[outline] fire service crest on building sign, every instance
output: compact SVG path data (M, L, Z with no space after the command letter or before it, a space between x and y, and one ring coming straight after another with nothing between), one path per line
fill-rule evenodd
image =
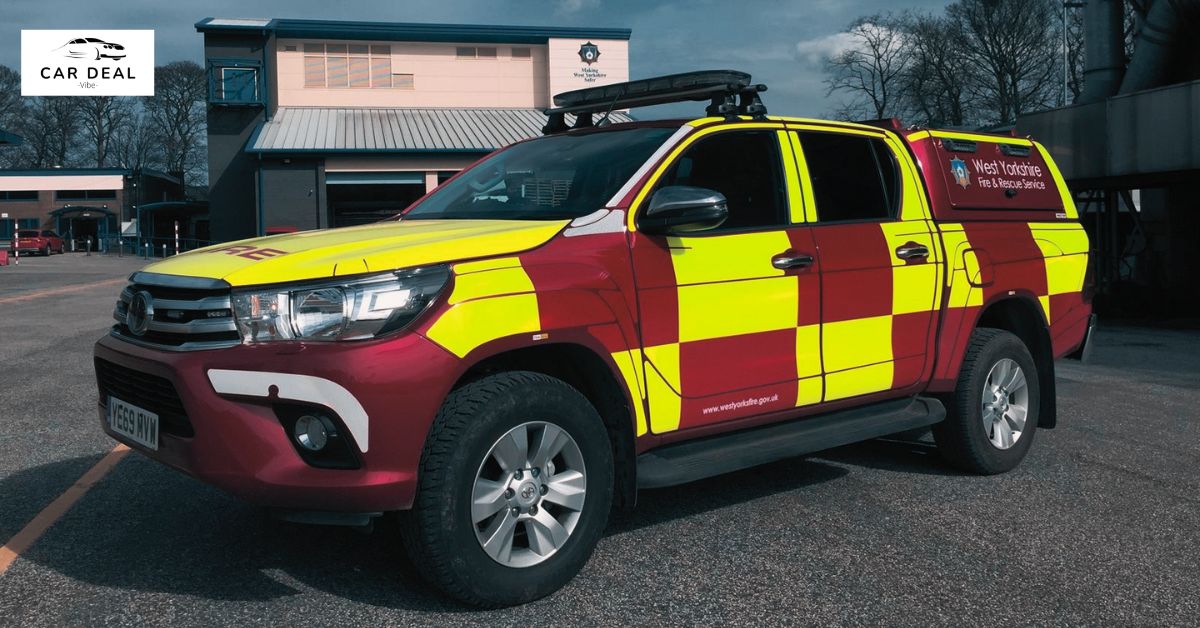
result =
M589 41L580 46L578 53L581 60L590 66L598 61L600 54L598 46Z

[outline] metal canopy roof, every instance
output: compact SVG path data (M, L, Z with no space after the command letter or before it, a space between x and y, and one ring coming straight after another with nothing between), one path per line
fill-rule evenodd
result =
M459 24L344 21L293 19L245 19L208 17L195 23L196 30L203 33L216 32L270 32L278 37L396 41L506 43L546 43L551 38L608 39L630 40L631 29Z
M0 130L0 146L5 146L9 145L16 146L23 144L23 138L15 134Z
M270 121L262 123L248 143L246 151L255 153L485 153L521 140L540 136L548 118L538 109L432 108L305 108L281 107ZM631 121L627 113L613 112L609 119L614 123Z
M109 216L115 215L114 211L106 207L90 205L66 205L66 206L53 210L49 214L55 217L62 217L67 215L79 213L79 214L95 212Z

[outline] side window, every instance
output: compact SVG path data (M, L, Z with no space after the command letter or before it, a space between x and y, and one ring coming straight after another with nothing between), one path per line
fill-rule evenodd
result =
M800 132L801 143L812 186L818 218L820 223L865 220L890 220L898 214L900 193L899 172L894 156L883 140L865 136L820 132Z
M787 225L786 194L780 153L775 130L718 133L698 141L679 158L664 175L659 185L685 185L711 189L722 193L728 201L729 218L718 230L750 229Z

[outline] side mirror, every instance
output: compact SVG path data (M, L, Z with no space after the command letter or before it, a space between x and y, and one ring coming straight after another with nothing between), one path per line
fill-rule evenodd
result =
M638 218L638 228L645 233L657 235L669 235L693 233L713 229L721 225L728 217L727 199L717 191L698 187L677 185L664 187L655 192L651 198L647 211Z

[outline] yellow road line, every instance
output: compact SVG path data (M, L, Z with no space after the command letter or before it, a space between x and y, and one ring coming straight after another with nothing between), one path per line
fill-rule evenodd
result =
M101 480L129 451L129 447L119 444L84 474L69 488L40 512L22 529L0 548L0 577L4 574L17 558L26 551L91 488Z
M70 286L42 290L18 294L11 296L0 298L0 304L20 302L32 300L43 297L81 291L103 286L125 283L128 279L120 278L116 278L82 285Z

